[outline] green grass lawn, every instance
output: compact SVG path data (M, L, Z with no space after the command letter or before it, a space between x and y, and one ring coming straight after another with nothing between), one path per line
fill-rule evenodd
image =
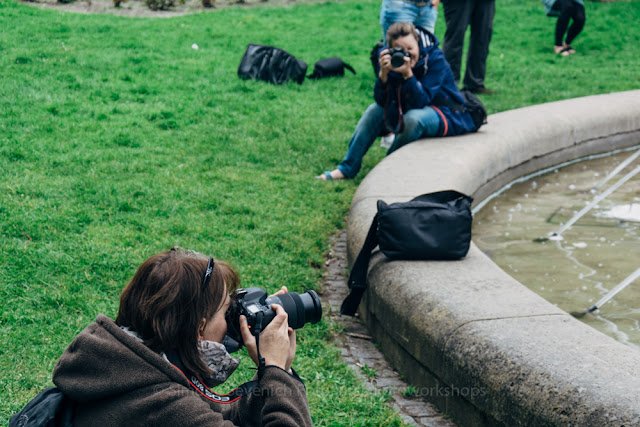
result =
M48 384L55 362L72 338L100 313L115 316L119 293L140 263L149 256L177 244L233 262L245 283L274 290L285 284L294 292L319 287L329 236L344 225L352 196L360 180L385 154L375 145L358 180L338 183L318 182L312 176L335 165L342 157L348 139L362 111L371 101L373 78L367 55L378 37L379 0L354 0L276 7L233 8L169 19L144 19L59 13L20 5L11 0L0 0L0 301L0 423L6 424L8 417ZM552 54L554 20L545 17L539 0L499 0L486 84L498 93L484 99L491 112L570 97L640 88L640 2L587 3L587 26L574 45L579 54L565 59ZM306 381L313 418L317 425L394 425L402 422L384 403L389 396L367 392L344 364L330 340L336 326L324 321L300 330L297 366ZM238 79L235 72L247 43L275 44L311 64L322 57L339 56L357 68L358 75L280 86ZM240 377L252 375L245 359ZM442 15L435 33L444 35Z

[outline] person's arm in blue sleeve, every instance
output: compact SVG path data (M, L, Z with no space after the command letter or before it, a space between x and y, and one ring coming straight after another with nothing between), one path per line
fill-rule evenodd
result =
M401 95L405 104L410 109L420 109L433 104L433 102L441 90L448 65L441 50L435 49L429 54L427 65L427 73L419 79L413 76L403 82Z
M387 86L390 68L389 63L388 65L389 59L387 53L388 52L387 48L384 48L379 51L379 60L375 67L378 77L376 80L374 88L374 99L377 104L383 107L386 105L387 97ZM383 55L387 55L385 63L386 65L383 67L381 63L383 59Z

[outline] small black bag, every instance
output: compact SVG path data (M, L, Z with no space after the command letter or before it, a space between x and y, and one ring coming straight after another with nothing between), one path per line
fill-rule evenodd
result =
M303 61L296 59L294 56L283 50L275 47L249 44L245 52L237 71L239 77L243 79L250 79L261 80L275 84L282 84L291 79L299 84L303 83L307 69L307 64Z
M340 76L344 76L346 68L354 74L356 74L354 68L350 65L346 63L341 59L337 57L332 57L330 58L325 58L318 61L314 64L314 69L312 74L307 78L313 79L317 79L327 77Z
M44 390L35 397L18 413L11 417L8 427L55 427L59 426L64 427L70 427L73 425L74 409L74 402L63 394L57 387L52 387Z
M463 258L470 248L472 219L471 208L472 198L453 190L447 190L419 196L408 202L388 204L381 200L377 203L378 212L374 218L362 248L352 268L348 281L350 293L342 303L341 314L354 315L367 286L367 275L369 262L374 248L378 245L385 256L393 260L451 260Z

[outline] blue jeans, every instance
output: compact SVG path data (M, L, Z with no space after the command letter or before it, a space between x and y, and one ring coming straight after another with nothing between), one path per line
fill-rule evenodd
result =
M356 176L361 167L364 156L376 139L384 131L384 111L382 107L375 103L368 107L360 119L350 141L346 155L337 167L346 178L352 178ZM407 144L421 138L441 135L440 129L442 125L442 121L438 113L432 107L425 107L421 109L410 109L404 116L404 128L401 134L396 135L394 142L387 152L387 155Z
M422 27L434 33L437 16L437 8L431 6L430 0L425 1L430 4L419 6L407 0L383 0L380 12L380 23L383 33L383 39L386 40L386 33L389 27L396 22L409 22Z

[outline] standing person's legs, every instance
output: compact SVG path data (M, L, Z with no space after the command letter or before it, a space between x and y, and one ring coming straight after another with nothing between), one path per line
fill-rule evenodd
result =
M405 145L418 139L425 137L431 137L440 135L440 129L442 124L442 120L439 114L431 107L427 107L420 109L413 109L408 111L404 116L404 128L401 134L397 135L393 144L386 154L390 154Z
M566 41L565 41L567 45L571 45L573 41L581 32L584 27L586 20L586 16L585 9L583 5L573 1L572 8L572 12L571 16L573 21L567 33Z
M356 176L360 169L362 164L362 159L370 147L383 130L384 124L384 109L375 103L369 106L360 119L357 125L349 144L347 152L344 158L340 163L337 168L346 178L352 178Z
M567 30L571 17L571 6L572 0L556 0L559 5L560 13L557 20L555 31L555 47L564 46L564 36Z
M404 22L415 23L418 17L420 8L410 2L401 0L383 0L380 12L380 23L382 30L383 40L386 40L386 33L388 29L393 23L400 22Z
M420 26L428 30L430 32L434 34L437 17L438 12L437 7L433 7L430 3L429 5L418 7L418 13L416 18L414 22L415 25Z
M460 80L461 63L465 33L468 25L472 8L474 2L465 0L442 0L446 25L443 47L445 58L449 64L453 73L456 83Z
M470 26L471 31L466 70L463 85L466 88L473 91L479 89L484 88L484 83L486 71L486 63L489 52L489 45L491 40L493 28L493 21L495 13L495 0L473 0L474 7L471 15Z

